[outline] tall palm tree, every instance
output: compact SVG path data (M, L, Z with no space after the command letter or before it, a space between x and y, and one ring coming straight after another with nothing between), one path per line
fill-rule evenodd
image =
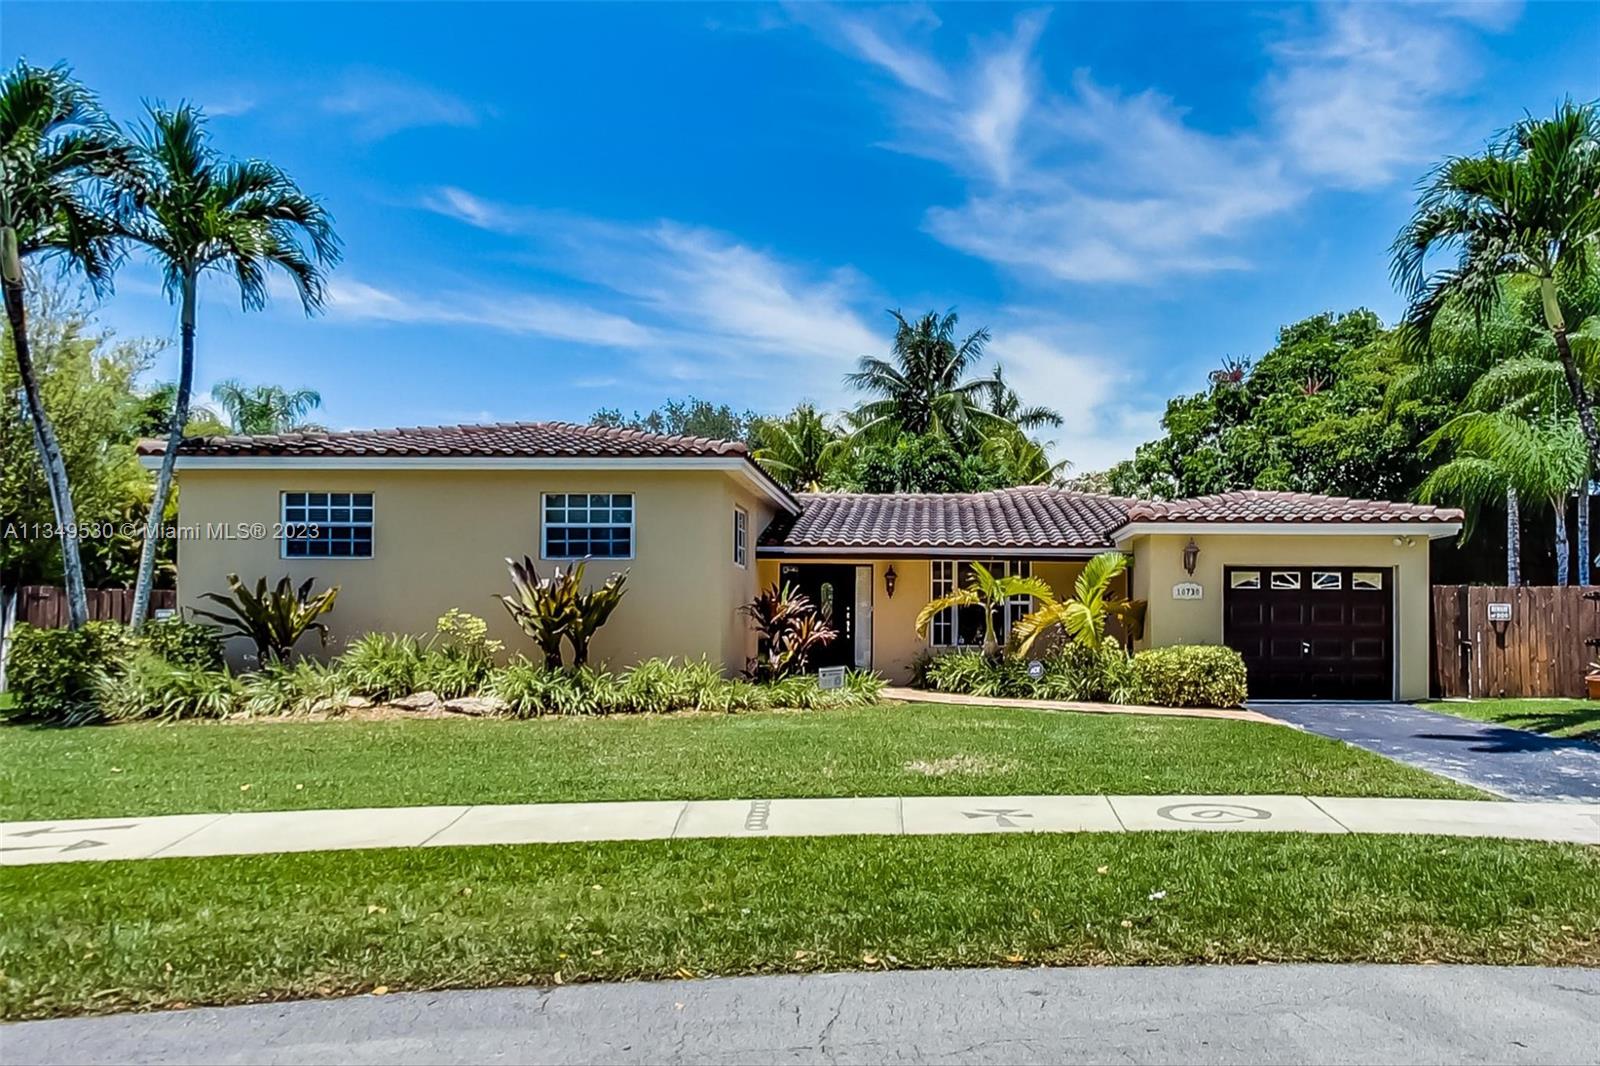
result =
M225 379L211 389L212 398L227 415L232 433L256 435L319 431L324 427L304 421L304 416L321 406L321 397L317 391L307 388L288 390L276 385L246 386L236 379Z
M752 456L760 466L791 491L820 492L828 476L843 460L849 449L848 439L810 404L801 403L787 417L760 420L755 427L758 444Z
M990 380L965 376L980 361L990 336L987 329L979 329L958 342L954 336L959 317L953 310L941 316L931 310L912 323L898 311L890 311L897 325L890 359L862 356L856 372L846 375L845 383L874 397L860 404L852 416L858 432L866 439L890 439L902 433L917 435L940 434L959 439L974 422L998 419L981 404L992 388Z
M1572 347L1558 291L1558 281L1590 277L1600 254L1600 113L1595 104L1574 105L1568 101L1550 119L1521 121L1481 156L1453 158L1440 165L1421 194L1414 217L1398 235L1392 249L1392 274L1411 302L1406 324L1416 343L1424 346L1434 321L1446 303L1456 299L1482 316L1501 298L1501 282L1511 277L1529 277L1538 285L1545 324L1555 346L1593 467L1600 468L1600 428L1594 412L1592 384L1585 384ZM1455 264L1429 274L1426 259L1434 251L1454 252Z
M320 202L301 191L285 172L264 160L224 161L210 144L199 109L184 104L174 110L151 107L148 123L137 131L135 149L140 172L123 197L122 226L127 238L144 247L162 269L166 292L180 304L180 368L176 394L142 549L134 603L134 624L142 622L149 599L161 518L166 505L179 446L188 417L194 372L197 289L201 275L215 270L235 279L244 310L261 309L268 296L268 269L281 269L291 281L308 315L323 306L323 269L338 261L339 247L330 216Z
M1005 379L1003 366L997 364L991 375L985 382L987 389L984 406L990 413L1024 431L1045 427L1058 428L1064 424L1063 416L1056 410L1045 406L1024 404L1016 390Z
M126 143L89 92L61 64L45 70L20 61L0 82L0 272L11 339L23 388L23 401L43 467L60 539L70 627L77 628L88 620L88 608L75 513L65 461L56 431L44 408L27 330L25 259L53 257L82 272L97 290L106 288L117 256L113 230L103 203L102 181L123 174L129 161Z

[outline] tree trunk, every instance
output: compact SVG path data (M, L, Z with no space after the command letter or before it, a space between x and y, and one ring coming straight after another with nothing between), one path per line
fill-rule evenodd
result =
M162 460L157 476L142 548L133 601L131 623L134 629L141 628L148 615L157 553L166 504L169 497L178 450L188 418L194 368L196 275L190 270L183 278L181 313L181 361L175 401Z
M1600 469L1600 426L1597 422L1591 398L1584 384L1568 339L1564 318L1560 310L1553 278L1542 278L1540 284L1545 317L1553 336L1578 418L1589 449L1591 468Z
M1508 488L1506 494L1507 528L1507 585L1515 587L1521 584L1520 561L1520 518L1517 494L1515 488Z
M1566 497L1564 493L1552 500L1555 511L1555 543L1557 574L1556 584L1564 587L1570 584L1570 575L1569 564L1570 550L1566 509Z
M1587 586L1591 583L1592 561L1590 539L1590 480L1587 474L1579 489L1577 504L1577 552L1578 562L1577 583L1581 586Z
M67 470L56 432L44 408L27 332L23 280L14 231L7 228L3 240L3 279L4 301L12 335L28 416L31 421L52 504L62 558L63 573L68 602L69 627L76 630L88 621L87 596L81 561L80 544Z

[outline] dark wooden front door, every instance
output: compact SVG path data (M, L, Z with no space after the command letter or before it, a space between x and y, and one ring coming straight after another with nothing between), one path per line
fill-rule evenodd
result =
M830 666L854 666L854 628L856 568L852 565L826 564L786 564L781 567L780 578L784 585L793 585L817 607L819 617L827 620L838 633L834 640L811 654L807 665L810 670Z
M1388 700L1394 697L1393 570L1339 567L1245 566L1224 568L1224 642L1240 652L1249 671L1249 696L1261 699Z

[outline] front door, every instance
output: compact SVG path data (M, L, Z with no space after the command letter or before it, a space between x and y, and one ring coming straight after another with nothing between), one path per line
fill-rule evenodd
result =
M1254 566L1224 568L1224 642L1241 653L1248 671L1249 695L1257 699L1386 700L1394 698L1393 570L1334 567Z
M819 617L827 621L839 633L831 642L815 650L809 657L808 670L831 666L855 666L856 567L852 565L828 564L786 564L781 567L780 578L782 585L792 585L809 599L817 609Z

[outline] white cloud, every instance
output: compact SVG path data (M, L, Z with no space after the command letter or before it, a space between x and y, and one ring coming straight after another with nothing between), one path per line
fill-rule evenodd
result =
M422 199L422 207L481 229L502 232L513 232L520 227L517 220L501 207L456 187L444 186Z
M434 88L389 74L370 71L354 71L345 75L333 90L324 94L318 104L326 113L350 120L357 135L368 140L379 139L405 129L439 126L475 126L481 118L479 110L458 97Z

